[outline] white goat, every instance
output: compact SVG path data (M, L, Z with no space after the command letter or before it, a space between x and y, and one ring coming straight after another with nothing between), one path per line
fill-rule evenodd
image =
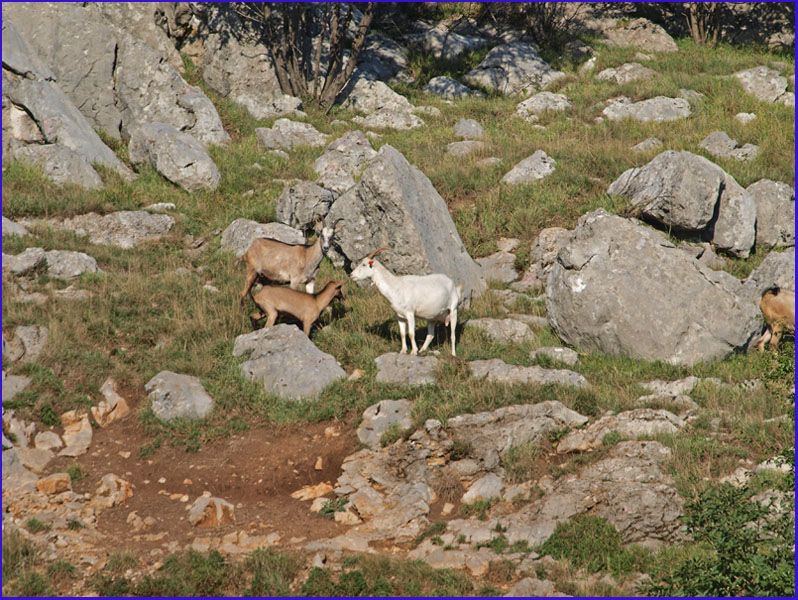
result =
M381 248L366 256L351 273L351 278L356 281L371 279L381 293L388 301L398 317L402 346L401 353L408 352L405 337L409 332L412 356L418 354L415 336L415 320L416 316L427 320L427 335L420 352L426 351L433 338L436 323L440 322L451 327L451 348L452 356L456 356L455 343L458 306L460 302L462 290L461 286L455 287L453 280L442 274L396 276L373 257L386 249Z

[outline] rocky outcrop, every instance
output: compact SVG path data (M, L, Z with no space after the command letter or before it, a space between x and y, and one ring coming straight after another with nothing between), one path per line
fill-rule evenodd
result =
M418 21L417 25L424 25L423 31L406 35L405 39L425 53L431 55L437 59L452 60L464 53L486 46L490 42L483 37L475 35L464 35L452 29L447 23L442 22L430 27Z
M93 187L100 178L90 165L98 164L108 167L127 179L133 175L101 140L86 118L63 92L51 70L40 58L7 15L10 5L3 5L3 140L4 158L13 157L14 152L30 144L45 144L54 148L29 150L23 157L44 166L45 172L59 174L59 183L66 182ZM66 180L60 175L67 176L73 168L74 176ZM85 163L79 163L74 155L80 157ZM23 5L14 5L14 10Z
M44 175L58 185L74 185L91 190L102 188L103 183L98 173L80 154L69 148L60 144L52 144L38 145L32 144L27 146L17 148L13 150L12 155L14 159L34 165L40 168Z
M605 436L613 433L628 438L650 437L660 434L670 434L675 433L685 426L685 421L666 410L654 410L646 408L642 408L603 417L583 428L569 433L557 444L557 451L562 453L578 451L582 452L596 449L603 445Z
M647 52L676 52L678 48L674 40L661 26L643 18L638 18L630 21L626 20L615 21L601 28L601 31L607 39L607 44L613 46L638 48Z
M795 291L795 247L780 252L774 251L770 252L761 263L749 276L744 282L745 295L755 304L763 292L770 287L776 286Z
M464 79L468 84L487 89L506 95L535 92L544 89L566 75L554 69L541 58L536 48L530 44L518 41L494 47L480 64L465 75Z
M480 294L485 287L480 268L467 253L444 202L427 177L411 164L393 147L384 145L362 173L360 181L335 201L325 221L326 225L334 230L333 245L340 257L332 257L337 264L357 262L370 252L381 247L389 248L380 256L386 266L397 274L445 273L458 285L462 285L464 299Z
M329 190L307 181L299 181L286 186L277 200L276 213L278 220L293 228L303 231L311 227L318 221L323 220L326 216L335 198L335 194Z
M338 194L342 193L355 185L355 177L360 175L370 160L378 154L372 147L368 139L362 131L351 131L328 145L323 153L314 163L314 169L318 176L317 182L323 187Z
M629 98L622 96L610 101L608 105L601 113L611 121L617 121L628 119L644 122L669 122L689 117L691 113L690 103L686 100L681 98L672 98L661 96L636 102L632 102Z
M125 249L131 248L145 242L159 240L173 228L175 221L172 216L160 214L155 214L142 210L135 211L119 211L102 215L95 213L87 213L62 220L50 219L39 219L25 220L25 224L36 225L43 225L57 229L70 231L81 237L88 237L89 242L93 244L109 245Z
M401 433L413 428L413 421L411 417L412 405L408 400L401 399L399 400L384 400L367 408L362 415L363 419L357 430L357 436L360 442L373 449L381 448L381 440L384 433L392 428L398 428Z
M795 245L795 204L794 187L784 183L763 179L750 185L746 190L753 199L756 206L756 246L765 248Z
M48 276L58 279L67 280L75 278L85 273L91 273L100 272L95 259L87 254L79 252L54 250L45 252L42 248L29 248L17 255L3 254L3 271L9 270L13 274L19 276L29 275L41 268L45 269Z
M518 273L514 266L516 257L513 253L500 251L488 256L476 259L478 264L482 267L484 278L488 281L494 281L504 283L509 283L515 281L518 277ZM461 143L469 143L467 142L458 142Z
M160 420L169 421L176 419L203 419L210 413L214 405L214 401L206 391L197 377L166 371L161 371L146 383L144 388L152 402L152 411Z
M525 366L510 365L499 359L489 359L487 360L478 360L469 362L469 368L473 377L497 383L534 385L548 385L552 384L579 387L589 387L588 381L581 375L567 369L548 369L537 366Z
M262 384L267 393L288 400L314 399L330 384L345 377L345 373L333 356L322 352L295 325L279 324L274 326L238 336L235 341L233 355L237 357L248 355L247 360L241 364L241 372L245 378Z
M226 143L229 139L213 104L199 89L186 83L180 74L158 50L114 24L114 19L108 18L98 5L74 3L39 3L3 7L4 22L9 19L50 68L62 89L95 127L113 137L128 137L135 127L147 122L164 122L204 143Z
M546 304L551 326L564 341L578 349L688 365L701 361L723 358L734 350L744 348L759 329L759 318L756 307L742 298L743 288L739 281L727 273L710 270L673 245L666 236L637 222L624 219L599 210L582 216L569 243L560 251L549 275L546 290Z
M794 94L787 91L788 80L777 71L765 66L758 66L733 74L746 92L761 101L771 103L777 102L789 105L794 104Z
M756 206L752 198L731 176L709 160L685 151L667 151L660 154L643 167L628 169L607 190L608 194L624 196L630 201L634 214L679 234L690 234L710 238L716 247L737 256L747 257L754 244L755 236Z
M179 131L173 126L163 123L145 123L133 129L130 134L129 149L130 160L135 165L149 165L171 182L190 192L215 190L219 185L221 178L219 171L202 143L190 135Z
M618 67L604 69L596 75L596 79L603 81L609 81L621 85L636 81L650 79L658 74L655 71L638 63L626 63Z

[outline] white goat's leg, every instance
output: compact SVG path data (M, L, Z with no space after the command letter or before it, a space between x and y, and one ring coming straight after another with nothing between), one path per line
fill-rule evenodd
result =
M310 281L306 284L305 289L306 293L310 294L314 294L315 286L315 279Z
M434 337L435 331L435 321L428 321L427 328L427 335L423 345L422 346L419 351L421 353L425 352L428 348L430 344Z
M407 331L407 323L401 316L398 320L399 322L399 326L401 342L402 346L401 350L401 354L407 353L406 337Z
M452 356L456 356L456 350L455 346L456 340L457 311L456 308L452 310L451 309L449 322L451 329L451 350Z
M408 327L408 334L410 338L411 346L411 355L418 355L418 350L415 338L415 317L412 312L408 312L406 316Z

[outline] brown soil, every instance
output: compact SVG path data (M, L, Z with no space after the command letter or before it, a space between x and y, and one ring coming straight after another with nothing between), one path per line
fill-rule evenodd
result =
M170 544L172 549L182 548L197 536L222 536L230 532L245 531L252 535L264 535L274 532L281 534L280 545L336 536L349 528L309 511L310 503L293 499L289 495L301 487L326 481L334 484L340 472L343 458L357 450L358 444L352 425L334 421L311 424L261 427L208 444L195 453L165 444L146 460L139 457L138 449L150 441L133 415L104 429L95 429L90 451L77 459L59 458L50 465L53 472L65 470L68 465L78 462L87 476L74 484L75 491L93 493L103 475L113 473L132 483L135 495L121 505L102 512L98 519L98 530L105 534L109 549L141 554ZM235 505L235 524L212 530L192 527L187 520L187 509L205 490ZM143 519L150 516L158 520L155 525L135 534L126 519L133 510ZM169 498L174 494L188 495L188 502ZM322 458L323 468L318 472L314 467L318 456ZM333 428L338 436L325 436L326 428ZM119 452L131 452L126 459Z

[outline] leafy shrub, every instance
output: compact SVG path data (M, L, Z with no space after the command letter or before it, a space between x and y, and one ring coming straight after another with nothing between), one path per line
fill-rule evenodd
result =
M698 543L705 547L707 551L689 556L678 563L671 573L666 574L652 584L647 591L652 595L773 596L793 596L795 591L794 576L794 555L792 549L794 543L793 514L791 509L779 515L768 515L769 509L751 499L754 491L749 485L737 489L727 483L707 489L687 507L685 521L688 531Z

